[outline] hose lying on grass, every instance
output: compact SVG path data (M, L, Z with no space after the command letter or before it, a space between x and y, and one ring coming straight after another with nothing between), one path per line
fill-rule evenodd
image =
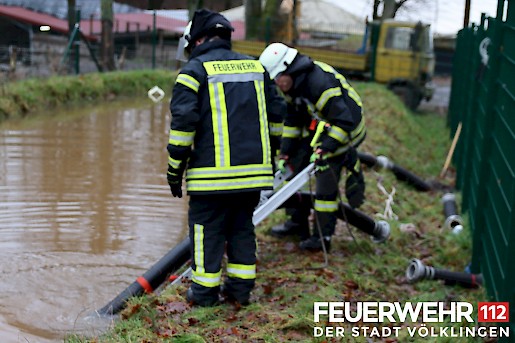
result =
M371 168L378 166L392 171L398 180L406 182L411 185L415 187L418 191L430 191L433 187L429 183L422 179L418 176L404 168L394 163L385 156L375 156L368 153L358 152L358 156L361 162Z
M454 272L435 268L430 266L426 266L418 259L412 259L406 271L406 277L409 283L413 283L424 279L431 280L444 280L446 285L453 285L457 284L467 288L476 288L482 285L483 279L481 274L472 274L464 272Z
M97 311L98 315L103 316L113 315L118 313L125 308L127 300L131 297L139 296L145 292L151 292L156 289L166 280L168 275L178 270L190 259L189 238L187 237L157 262L146 272L135 280L132 284L123 291L104 307ZM384 242L390 236L390 225L385 221L380 221L376 222L371 218L365 214L357 210L353 209L348 205L340 202L339 206L338 217L343 220L347 220L352 225L371 236L372 240L376 243ZM281 207L290 207L297 206L301 202L312 207L312 201L313 195L309 193L297 193L283 203Z

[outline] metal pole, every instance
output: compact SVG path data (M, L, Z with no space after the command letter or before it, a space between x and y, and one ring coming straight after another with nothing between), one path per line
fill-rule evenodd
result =
M78 74L80 73L80 37L77 33L74 37L74 44L75 64L75 73ZM80 10L79 8L76 12L76 23L78 28L78 32L76 33L80 32L80 23L81 17Z
M156 22L156 11L154 8L153 13L153 23L152 42L152 69L155 69L156 65Z
M463 28L464 28L468 27L469 23L470 10L471 0L465 0L464 20L463 24Z

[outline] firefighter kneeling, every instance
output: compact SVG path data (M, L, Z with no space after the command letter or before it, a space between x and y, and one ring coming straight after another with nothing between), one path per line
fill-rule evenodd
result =
M300 243L300 248L304 250L319 251L323 249L330 250L331 237L334 233L337 218L338 204L338 185L343 167L347 169L346 188L346 196L351 207L358 208L364 201L365 182L355 147L362 143L366 135L365 121L362 115L362 102L360 97L343 76L328 64L316 61L281 43L273 43L264 50L259 59L277 85L285 95L288 107L283 130L279 168L284 168L291 160L296 159L295 166L297 173L311 161L317 165L316 182L316 192L314 206L317 222L321 231L321 236L316 228L312 235ZM295 213L284 226L272 228L272 233L279 235L298 233L302 236L309 231L308 223L309 207L295 208ZM309 161L305 156L311 155Z

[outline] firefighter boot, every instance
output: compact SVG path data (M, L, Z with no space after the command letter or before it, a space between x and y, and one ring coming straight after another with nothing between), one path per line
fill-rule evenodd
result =
M186 299L189 303L193 305L197 305L203 307L210 307L218 305L220 304L218 297L216 298L209 298L199 299L195 297L194 292L191 287L187 289L186 295Z
M232 293L228 291L226 287L222 286L221 289L221 294L223 298L224 298L226 302L234 304L238 304L242 306L248 306L250 303L249 297L243 297L242 299L238 300Z
M315 236L312 236L304 241L300 242L299 247L301 250L314 251L322 251L323 249L322 244L326 245L325 246L325 250L330 253L331 241L331 237L326 235L323 239L323 244L318 235Z

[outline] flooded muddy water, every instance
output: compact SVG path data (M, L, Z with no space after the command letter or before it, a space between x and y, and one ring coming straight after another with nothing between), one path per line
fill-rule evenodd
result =
M147 99L134 102L112 103L99 106L41 114L36 119L0 123L0 272L0 329L2 342L62 342L65 334L78 333L93 335L100 333L103 325L86 318L94 311L104 306L185 237L187 233L187 200L172 197L166 181L167 154L166 149L170 118L167 101L156 104Z

